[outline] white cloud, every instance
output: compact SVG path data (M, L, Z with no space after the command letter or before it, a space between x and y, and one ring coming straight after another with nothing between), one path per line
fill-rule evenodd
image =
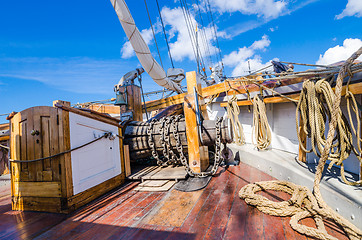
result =
M248 47L244 47L240 48L236 51L231 52L229 55L225 55L223 61L226 66L233 67L232 76L238 76L245 75L249 72L249 64L250 66L250 71L254 71L269 65L268 63L263 63L260 55L257 54L258 51L265 51L270 44L271 43L267 35L264 35L261 40L255 41L252 45Z
M362 42L360 39L356 39L348 38L350 39L345 39L342 46L337 45L337 46L328 49L324 54L320 54L320 56L316 64L325 65L331 64L334 63L345 60L348 58L356 51L361 47L362 47ZM362 56L361 55L358 59L358 60L362 60Z
M278 30L278 26L274 27L269 28L270 33L271 32L274 32Z
M12 78L32 80L41 82L57 89L78 93L92 93L105 94L113 92L113 87L126 72L130 71L129 64L125 64L119 59L110 60L95 59L80 57L78 58L66 58L62 59L58 58L0 58L0 78Z
M259 18L256 20L244 21L240 23L238 23L227 28L225 30L230 38L260 27L268 23L274 19L281 16L290 15L294 12L299 10L315 2L320 1L318 0L313 0L295 1L291 1L287 0L289 1L282 1L285 3L285 7L283 9L279 14L274 16L275 17L269 17ZM220 12L223 13L225 8L220 8L216 5L215 10ZM212 0L216 2L219 1L221 4L223 7L222 3L227 4L229 3L229 1L217 0ZM266 8L264 9L267 13L270 10ZM232 0L232 2L236 2L239 0ZM251 0L249 4L254 4ZM232 12L234 11L230 11L228 12ZM276 29L273 30L277 30L277 27ZM239 10L234 10L237 11Z
M134 50L130 42L128 41L125 43L124 43L121 49L121 57L125 59L127 59L133 57L135 54ZM153 42L153 37L152 28L148 28L150 29L143 29L141 32L141 34L143 38L147 45L151 45ZM158 28L159 23L154 24L154 28L155 34L159 33L160 31L159 26Z
M217 10L222 13L225 12L236 12L238 11L244 14L249 15L258 15L259 17L270 18L276 18L283 13L287 5L287 1L282 0L278 1L270 0L256 0L252 1L248 0L211 0L213 6L216 6Z
M337 15L336 14L336 19L341 19L347 16L351 16L362 17L362 1L360 0L348 0L346 7L341 14Z
M184 18L183 13L181 8L176 8L172 9L164 7L161 12L165 23L167 27L171 27L168 33L170 37L170 46L172 57L177 61L181 61L186 58L193 60L195 59L195 55L193 51L192 43L190 39L188 30L187 25ZM198 24L199 28L198 33L198 43L201 52L204 57L208 56L213 55L219 51L217 47L214 44L213 33L213 29L210 27L205 27L201 29L200 23ZM190 16L191 24L196 27L196 22L195 18L191 12ZM226 38L228 37L225 32L217 32L218 37L222 37ZM203 31L205 32L206 39L202 37Z

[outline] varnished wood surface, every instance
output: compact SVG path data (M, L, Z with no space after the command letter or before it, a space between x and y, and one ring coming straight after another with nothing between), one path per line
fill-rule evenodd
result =
M307 238L293 231L289 225L290 218L282 218L266 215L251 207L238 197L238 193L241 187L251 182L266 180L272 180L270 176L248 165L242 163L238 166L231 166L227 169L221 168L205 189L190 193L183 193L179 192L180 202L177 201L177 190L172 190L166 193L154 192L137 192L133 190L138 183L134 182L126 184L83 207L70 215L28 212L11 211L10 198L10 186L0 187L0 239L122 239L272 239L301 239L306 240ZM346 239L342 234L340 229L332 223L327 223L327 231L339 239ZM273 200L288 199L289 195L271 191L261 194ZM313 220L307 219L301 222L307 225L314 226ZM186 196L191 200L188 202Z

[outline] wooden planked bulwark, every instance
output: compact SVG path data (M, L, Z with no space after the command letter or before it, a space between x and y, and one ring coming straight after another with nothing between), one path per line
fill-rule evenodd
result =
M71 154L67 153L53 158L35 162L15 163L11 163L12 174L11 179L12 201L12 208L15 210L24 210L68 213L96 198L108 191L122 184L125 178L124 173L124 164L123 149L120 147L120 158L122 169L118 175L84 192L74 195L72 175ZM70 138L69 112L83 112L77 109L74 110L69 107L71 104L63 101L57 101L53 104L66 108L66 110L60 107L33 107L16 114L11 118L10 131L11 135L10 142L12 150L11 153L11 158L15 160L31 160L50 156L71 149ZM93 113L83 113L85 115L102 122L117 126L119 136L122 136L122 132L117 120L102 115L98 115ZM118 139L121 147L123 143L121 137ZM39 132L39 134L31 134L32 130Z
M47 212L60 213L61 211L61 200L60 198L38 197L13 197L12 200L12 208L13 210L22 211L36 211Z
M60 182L14 182L14 192L13 196L18 197L61 197L61 189Z
M125 177L124 173L121 174L104 182L85 191L70 197L67 200L67 209L65 209L61 212L65 212L65 213L73 211L78 208L88 203L98 197L120 185L125 182L124 181Z

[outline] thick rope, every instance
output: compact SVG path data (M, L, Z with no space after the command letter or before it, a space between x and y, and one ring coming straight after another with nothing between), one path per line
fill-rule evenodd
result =
M332 95L330 123L327 138L325 142L317 168L314 183L313 194L305 187L296 185L292 183L284 181L272 181L260 182L244 186L239 192L239 196L244 199L248 204L256 206L259 210L265 213L276 216L287 216L291 217L290 224L294 230L302 234L319 239L337 239L328 234L324 226L323 219L331 220L340 225L350 239L362 239L362 231L338 214L325 203L320 192L320 183L325 164L330 155L336 154L331 149L336 130L339 131L338 121L340 113L340 103L343 79L354 60L358 58L362 53L362 47L349 58L341 68L336 81L335 95ZM275 202L255 193L264 190L273 190L286 192L292 196L288 201ZM308 227L304 225L299 224L299 221L308 217L314 218L317 228ZM323 86L318 86L322 88Z
M228 100L227 109L227 113L228 117L231 121L231 125L233 130L234 139L232 140L236 143L241 145L244 144L245 144L245 137L242 125L239 120L239 117L240 109L237 103L237 98L235 95L230 99Z
M296 111L296 123L297 128L300 125L305 134L310 136L312 149L308 150L301 143L300 135L298 135L299 142L301 147L305 152L309 152L313 151L318 157L321 157L321 153L326 145L326 139L325 132L327 119L331 123L331 115L332 107L335 95L329 83L324 79L315 83L309 80L304 82L303 87ZM357 150L353 145L353 133L356 135L358 144L361 140L359 130L360 132L359 115L357 105L353 94L347 90L347 106L350 122L349 124L340 107L338 108L336 133L333 139L332 149L328 157L331 162L330 163L328 169L331 169L333 165L340 166L342 179L347 185L358 185L362 183L362 181L352 182L348 181L345 176L343 161L349 157L351 153L354 153L360 161L360 143ZM352 116L349 105L349 99L351 99L354 105L352 107L357 119L358 128L357 132L354 127ZM298 123L299 115L300 111L300 115L301 123Z
M254 145L260 150L264 150L270 145L271 141L271 131L269 126L267 117L266 112L265 103L259 97L259 95L256 95L253 100L253 123L252 140Z

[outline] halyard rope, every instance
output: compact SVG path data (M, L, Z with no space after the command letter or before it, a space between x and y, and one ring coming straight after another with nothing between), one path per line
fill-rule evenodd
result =
M362 46L358 51L351 56L343 65L340 70L336 82L335 94L332 97L331 119L328 133L317 168L314 183L313 194L305 187L296 185L292 183L284 181L272 181L260 182L244 186L239 193L240 198L244 199L248 204L256 206L259 210L265 213L276 216L291 216L290 225L294 230L302 234L319 239L337 239L328 234L324 226L323 219L331 220L341 226L350 239L362 239L362 231L338 214L325 203L320 192L320 183L325 165L326 161L329 157L340 113L340 104L343 80L354 60L358 58L362 53ZM271 190L282 191L292 195L290 201L276 202L272 201L255 193L262 190ZM297 222L308 217L313 217L315 221L317 228L308 227Z

